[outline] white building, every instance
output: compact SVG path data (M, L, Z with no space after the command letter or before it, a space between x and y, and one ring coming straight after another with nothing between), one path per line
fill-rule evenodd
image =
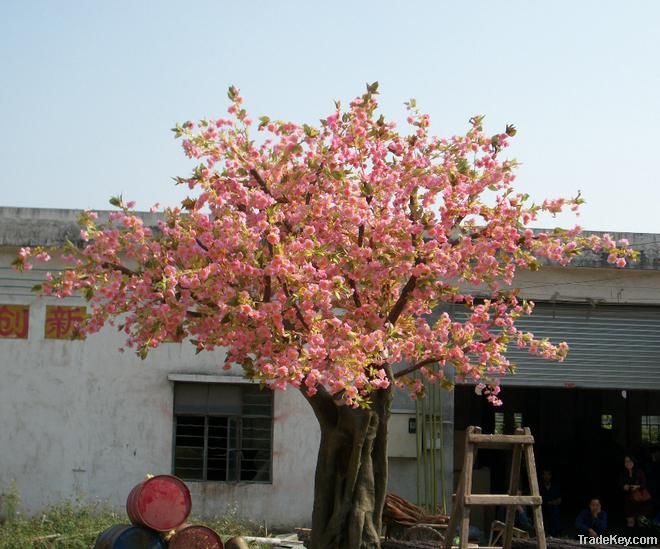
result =
M19 246L60 245L65 239L78 240L77 211L41 209L0 208L0 418L0 493L15 479L25 512L33 512L68 498L102 500L121 508L130 489L148 473L176 473L186 478L193 494L193 513L215 516L231 505L250 518L274 525L301 526L310 522L314 473L319 438L317 424L304 399L295 391L269 393L243 381L239 372L222 371L223 352L194 354L192 345L167 342L142 361L131 352L119 353L124 339L111 326L85 340L53 339L66 325L66 309L48 309L53 306L85 306L82 299L37 298L29 289L43 277L45 269L19 274L10 268ZM593 483L615 473L622 448L642 451L660 437L660 235L616 234L642 251L642 260L632 268L614 269L596 255L582 257L572 268L547 267L536 273L521 273L517 280L524 296L538 301L537 314L524 322L537 334L567 340L573 349L563 366L516 354L520 374L504 381L504 407L493 410L464 385L444 395L438 408L444 429L442 468L438 459L438 483L443 470L447 494L462 463L462 435L467 424L481 424L486 431L507 429L518 421L530 426L537 439L537 463L554 468L576 491L566 497L567 513L593 489ZM390 490L414 501L417 493L417 436L409 420L415 417L413 401L397 394L390 426ZM483 489L499 489L498 481L503 475L500 462L485 457L479 461L476 479ZM587 474L588 459L573 455L572 449L583 442L604 466ZM145 213L145 223L155 225L156 218ZM482 525L491 517L484 511ZM23 326L26 313L30 326Z
M78 211L1 208L0 213L0 387L0 493L15 479L24 511L32 512L67 498L100 499L120 508L132 487L146 475L176 472L187 478L209 478L209 482L188 481L193 495L193 513L204 515L220 514L225 506L236 506L247 516L273 524L304 524L309 520L313 489L314 468L319 438L314 417L309 412L307 403L297 391L261 392L256 385L246 384L239 373L222 371L223 352L195 354L192 344L165 343L142 361L132 351L118 352L125 339L110 326L85 340L46 339L46 308L51 305L85 305L82 299L37 298L30 290L43 277L45 269L16 274L10 266L19 245L60 244L67 238L77 240L79 231L75 224ZM29 306L29 327L25 338L6 337L15 312L6 305ZM243 438L235 436L239 428Z

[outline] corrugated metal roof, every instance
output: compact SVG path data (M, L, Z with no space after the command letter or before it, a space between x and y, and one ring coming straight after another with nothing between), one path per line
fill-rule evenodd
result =
M554 344L566 340L570 349L567 359L560 363L545 360L518 349L511 348L508 356L518 367L517 374L503 379L503 385L520 386L575 386L589 388L643 389L660 389L660 307L637 307L609 305L537 304L533 315L519 319L517 324L520 329L534 333L538 337L548 337Z

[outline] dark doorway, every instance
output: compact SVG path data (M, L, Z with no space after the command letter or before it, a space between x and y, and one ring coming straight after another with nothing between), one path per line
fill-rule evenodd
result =
M501 432L510 434L516 426L530 427L535 438L535 453L538 472L549 467L562 490L562 526L567 533L571 533L575 517L591 496L599 496L610 517L611 527L618 528L623 522L622 506L623 502L619 481L625 453L632 453L643 467L647 465L650 448L660 442L659 435L652 426L660 414L660 391L566 388L505 387L502 391L504 405L495 408L482 397L475 394L473 386L456 386L455 405L455 428L458 436L469 425L481 426L485 433ZM490 492L505 493L508 487L508 465L510 457L502 452L484 451L478 457L476 466L490 471ZM455 461L457 468L462 466L462 450L457 443Z

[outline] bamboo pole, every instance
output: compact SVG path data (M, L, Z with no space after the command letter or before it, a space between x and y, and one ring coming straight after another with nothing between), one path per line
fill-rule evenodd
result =
M431 486L432 484L431 499L432 513L437 513L437 490L436 467L436 460L437 456L436 447L436 428L437 430L436 421L436 407L437 385L436 383L431 382L431 434L432 438L431 445Z
M421 401L423 433L422 434L422 458L424 495L424 508L428 510L428 475L427 452L426 448L427 444L428 429L426 425L427 409L427 401L426 387L425 386L424 397Z
M440 436L441 445L440 466L441 499L442 505L442 513L447 514L446 490L445 481L445 467L444 436L444 424L442 396L441 394L439 410Z
M421 444L420 405L419 403L419 399L415 399L415 408L416 430L415 428L416 436L416 442L417 458L416 462L417 470L417 499L416 503L421 506L421 458L420 454Z

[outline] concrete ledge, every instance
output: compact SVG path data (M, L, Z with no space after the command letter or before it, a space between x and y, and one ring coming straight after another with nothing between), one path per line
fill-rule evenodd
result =
M78 218L83 210L52 209L42 208L22 208L0 207L0 246L11 247L34 246L55 246L62 245L68 240L79 246L83 244L80 234L80 228L77 223ZM158 227L158 221L162 219L162 215L145 212L135 212L144 222L146 226L154 228ZM99 222L106 222L111 211L107 210L95 210L99 217Z
M82 210L35 208L0 207L0 246L10 247L31 246L54 246L63 244L67 239L78 245L82 245L77 220ZM640 260L625 268L639 270L660 270L660 234L619 232L607 231L614 240L627 239L632 247L640 251ZM572 267L581 267L617 269L608 263L606 254L586 253L576 258L571 264ZM154 228L162 218L162 214L143 212L134 212L144 221L145 225ZM110 210L95 210L99 216L99 222L103 223L107 218ZM584 235L602 235L606 233L602 231L583 231ZM551 229L534 229L535 232L551 232ZM545 260L544 264L555 264Z
M238 383L249 384L257 383L240 376L227 375L205 374L178 374L174 373L172 374L168 374L168 380L175 382L211 383L221 383L234 384Z

